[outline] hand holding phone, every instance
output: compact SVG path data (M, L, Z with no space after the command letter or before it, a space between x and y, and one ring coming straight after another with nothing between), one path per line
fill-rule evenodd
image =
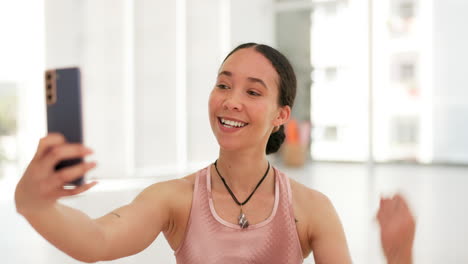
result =
M96 166L95 162L84 162L58 170L54 169L61 160L78 159L82 159L93 152L81 144L75 143L67 143L65 138L62 134L56 133L50 133L39 141L38 147L36 152L19 182L16 188L15 197L16 206L19 213L25 216L31 216L37 214L45 213L48 209L52 208L57 200L62 197L75 195L83 192L94 186L98 182L85 183L72 189L64 188L67 183L74 181Z

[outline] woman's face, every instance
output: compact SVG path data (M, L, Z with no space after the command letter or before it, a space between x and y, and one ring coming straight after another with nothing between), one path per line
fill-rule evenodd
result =
M210 124L219 144L222 149L233 150L251 148L260 148L264 152L269 137L274 127L285 123L290 116L290 106L279 107L278 103L279 89L279 77L275 69L263 55L252 48L246 48L235 51L223 64L218 73L216 84L210 95L209 102L209 112Z

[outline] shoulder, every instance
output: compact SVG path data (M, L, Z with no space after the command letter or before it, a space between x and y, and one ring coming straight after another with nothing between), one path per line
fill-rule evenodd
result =
M309 237L314 235L315 231L322 229L324 226L334 222L339 221L334 207L329 197L319 191L310 188L294 180L290 179L290 182L294 205L300 213L302 218L305 218L308 224L308 228Z
M310 188L292 179L289 179L293 198L301 207L309 209L320 210L325 209L329 207L333 207L333 206L329 198L324 194L316 190Z

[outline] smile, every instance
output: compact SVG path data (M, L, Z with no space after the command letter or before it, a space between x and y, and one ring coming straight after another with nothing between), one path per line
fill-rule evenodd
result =
M228 128L241 128L247 125L249 123L245 123L240 121L236 121L230 120L223 118L218 118L220 123L225 127Z

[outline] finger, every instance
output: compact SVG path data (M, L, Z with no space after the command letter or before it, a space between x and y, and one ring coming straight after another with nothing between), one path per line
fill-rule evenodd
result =
M62 134L58 133L49 133L48 135L44 137L39 140L38 147L35 155L34 158L40 159L51 147L59 145L65 143L66 141L65 137Z
M45 166L50 167L54 167L61 161L65 160L82 158L93 153L92 150L78 143L72 144L65 144L51 148L47 154L43 157Z
M399 208L400 204L400 200L397 196L393 196L395 197L392 197L390 204L391 202L391 208L393 211L397 211Z
M415 222L414 215L408 203L405 198L401 195L398 195L397 199L399 200L399 205L400 203L399 210L398 208L400 215L401 215L407 219L409 221L413 223Z
M394 211L391 199L381 198L380 205L377 216L378 220L382 223L391 218L393 211Z
M65 184L73 181L81 177L87 173L90 170L96 167L96 162L82 162L82 163L64 168L63 168L59 170L52 176L54 179L52 179L53 183L54 188L62 188Z
M406 209L408 208L408 203L407 203L405 198L400 194L397 194L395 197L395 201L397 201L399 206Z
M62 189L60 193L62 195L60 195L61 197L77 195L86 191L93 187L99 182L96 181L92 181L94 182L87 183L77 187L73 189Z
M387 199L381 197L380 200L379 208L377 214L377 220L378 220L380 224L384 218L385 213L387 204Z

